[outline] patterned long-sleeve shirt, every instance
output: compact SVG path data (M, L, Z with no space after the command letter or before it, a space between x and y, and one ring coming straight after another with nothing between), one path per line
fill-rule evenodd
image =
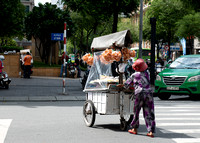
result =
M152 92L152 90L150 86L150 80L149 73L147 70L143 72L136 72L131 75L126 81L124 84L126 89L127 88L130 87L130 86L133 82L133 85L135 89L135 95L142 92Z

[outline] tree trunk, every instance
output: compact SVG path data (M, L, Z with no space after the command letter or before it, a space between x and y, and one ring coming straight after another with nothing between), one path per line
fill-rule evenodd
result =
M112 33L118 32L117 31L118 17L118 10L119 12L118 7L118 2L115 0L114 0L113 5L114 10L113 17L113 22Z
M168 41L169 50L168 48L168 56L167 61L170 60L171 51L170 48L170 38Z
M83 46L83 30L81 30L80 43L80 47L82 50ZM85 51L85 50L84 49L84 51Z
M189 42L190 54L192 54L192 47L191 36L189 36Z

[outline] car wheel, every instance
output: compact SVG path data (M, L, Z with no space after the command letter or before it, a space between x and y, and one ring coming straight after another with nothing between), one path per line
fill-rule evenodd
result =
M189 96L191 100L199 100L200 99L200 95L190 94Z
M168 100L171 96L171 94L167 93L161 93L163 94L158 94L158 98L162 100Z

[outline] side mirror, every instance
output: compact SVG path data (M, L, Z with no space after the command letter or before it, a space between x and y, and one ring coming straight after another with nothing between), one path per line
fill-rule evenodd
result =
M166 64L166 66L164 67L169 68L170 64Z

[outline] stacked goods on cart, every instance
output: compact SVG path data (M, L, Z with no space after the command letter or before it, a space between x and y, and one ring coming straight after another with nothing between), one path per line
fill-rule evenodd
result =
M88 53L86 54L82 57L83 61L87 63L88 65L92 66L88 78L85 88L88 89L94 89L99 88L97 89L102 89L109 88L107 87L111 84L115 84L119 83L119 77L113 77L111 70L111 65L114 61L119 62L123 55L124 59L124 62L127 62L128 59L135 56L135 52L133 51L131 51L127 48L122 48L122 50L117 50L109 49L107 48L106 50L98 52L95 52L92 57L91 54ZM122 80L125 81L125 79ZM125 63L124 65L126 65Z

